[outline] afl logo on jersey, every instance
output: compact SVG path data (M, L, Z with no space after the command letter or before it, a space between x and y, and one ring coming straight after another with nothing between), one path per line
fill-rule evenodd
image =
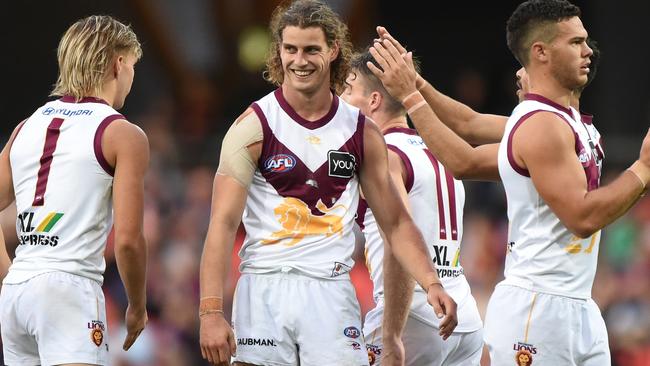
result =
M358 328L354 327L355 326L351 326L344 329L344 334L346 337L355 339L359 337L361 333Z
M296 160L293 156L286 154L277 154L270 157L265 161L264 166L266 171L282 173L292 170L296 164Z

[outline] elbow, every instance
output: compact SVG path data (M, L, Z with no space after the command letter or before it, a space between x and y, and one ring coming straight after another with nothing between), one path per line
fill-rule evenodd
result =
M462 162L445 168L452 174L454 178L458 180L469 179L473 178L476 171L473 165L469 163L464 163Z
M138 255L146 250L146 246L144 236L142 232L137 233L128 233L120 234L116 233L115 238L115 250L117 255Z
M567 225L568 230L579 238L582 239L588 238L601 229L601 227L592 221L585 219L586 220L581 220L577 222Z

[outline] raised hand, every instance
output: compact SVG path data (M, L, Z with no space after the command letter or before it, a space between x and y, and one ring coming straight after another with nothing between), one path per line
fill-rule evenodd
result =
M376 29L377 33L379 37L379 40L385 40L383 39L389 40L398 51L399 53L403 55L407 53L407 49L403 46L390 34L389 33L385 27L381 26L377 26Z
M371 46L369 51L376 61L380 68L376 67L373 63L369 62L367 66L374 75L381 81L388 92L396 99L401 102L408 96L417 91L416 82L417 76L413 62L411 52L407 52L404 58L390 40L385 39L380 42L375 42L372 48Z

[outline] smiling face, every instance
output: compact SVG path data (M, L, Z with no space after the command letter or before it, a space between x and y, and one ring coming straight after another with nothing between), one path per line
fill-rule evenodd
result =
M286 26L282 32L282 41L280 49L280 54L284 75L283 85L303 93L312 94L323 88L329 89L330 83L330 65L336 58L338 54L338 47L328 47L323 30L319 27L312 27L302 28L295 26Z

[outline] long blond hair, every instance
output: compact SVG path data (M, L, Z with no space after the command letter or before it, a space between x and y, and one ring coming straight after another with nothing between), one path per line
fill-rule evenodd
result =
M65 33L61 39L57 52L59 69L59 75L53 90L49 95L53 96L70 95L78 100L86 96L94 96L100 94L107 70L114 59L119 55L131 53L138 59L142 56L141 46L135 34L130 26L124 24L109 16L94 15L80 20L73 24Z

